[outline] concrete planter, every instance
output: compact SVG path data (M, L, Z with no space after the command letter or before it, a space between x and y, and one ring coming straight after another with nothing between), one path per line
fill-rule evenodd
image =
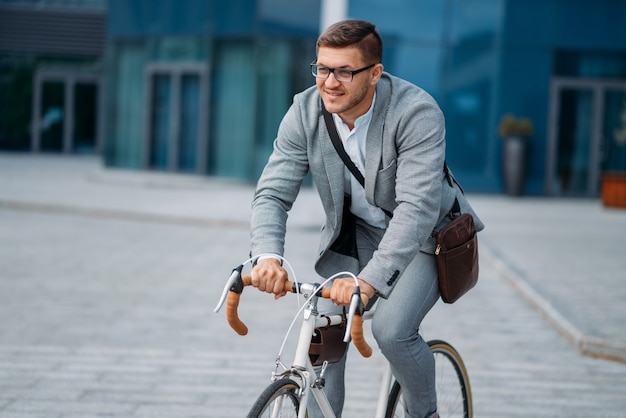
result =
M524 137L516 136L508 136L503 139L502 159L504 183L505 191L507 195L518 196L522 194L524 189L524 182L526 171L526 166L527 142Z

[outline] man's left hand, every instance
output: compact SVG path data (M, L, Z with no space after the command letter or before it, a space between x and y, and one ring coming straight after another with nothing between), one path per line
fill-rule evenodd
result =
M330 292L331 300L337 305L349 305L356 286L353 278L339 278L334 280L331 289L331 294ZM356 279L358 280L361 293L366 295L371 300L374 296L376 291L373 287L361 279Z

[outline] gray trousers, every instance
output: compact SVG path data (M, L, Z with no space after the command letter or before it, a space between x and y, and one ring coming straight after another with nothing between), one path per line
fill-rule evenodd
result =
M434 358L427 344L418 333L421 321L439 299L438 278L435 256L418 252L401 277L387 300L380 298L372 321L372 331L382 353L390 363L393 374L402 386L408 416L418 418L432 417L436 411L435 376ZM344 377L346 354L341 361L328 366L325 373L326 385L324 389L337 417L341 417L345 392ZM374 227L357 218L357 246L361 270L372 257L385 231ZM327 300L320 300L319 309L321 313L334 313L342 311ZM314 418L323 417L316 405L309 405L309 417Z

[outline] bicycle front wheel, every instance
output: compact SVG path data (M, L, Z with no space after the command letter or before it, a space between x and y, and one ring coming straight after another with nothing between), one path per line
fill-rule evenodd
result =
M444 341L437 340L427 342L435 358L437 409L441 418L456 417L473 418L471 391L468 374L460 355L451 345ZM395 380L389 395L386 414L386 418L401 418L406 416L405 407L401 386Z
M287 418L297 418L300 405L300 398L298 395L300 392L300 386L294 381L288 378L284 378L273 382L262 392L251 409L248 418L274 417Z

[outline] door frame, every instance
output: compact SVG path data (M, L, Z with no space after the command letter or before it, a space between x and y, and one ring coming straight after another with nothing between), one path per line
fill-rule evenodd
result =
M41 108L43 93L43 84L50 81L63 83L64 87L63 143L62 148L62 153L70 155L73 151L74 118L75 86L81 83L91 83L97 86L96 109L95 154L100 155L102 149L104 96L102 87L103 83L101 74L94 70L67 67L51 68L42 67L36 70L33 80L33 100L31 108L31 152L41 152Z
M626 91L626 82L619 80L587 79L583 78L556 77L551 80L550 91L550 105L548 123L548 133L545 184L545 191L547 195L557 195L558 191L554 186L557 160L558 156L558 134L560 111L560 92L565 89L576 89L592 91L592 113L591 118L592 122L588 166L587 186L585 195L589 197L597 197L599 194L603 140L602 136L604 109L604 93L610 89L620 89Z

